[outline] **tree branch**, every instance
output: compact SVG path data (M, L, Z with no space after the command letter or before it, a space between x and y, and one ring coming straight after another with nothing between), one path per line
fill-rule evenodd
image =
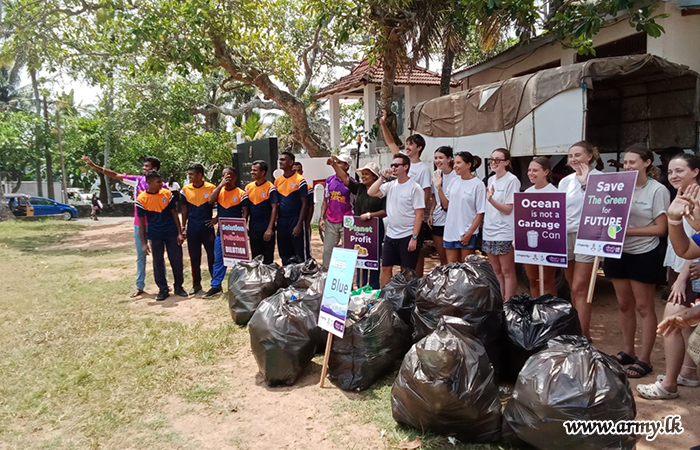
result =
M314 74L313 67L319 50L318 46L320 31L325 27L325 23L316 28L312 44L303 52L302 59L305 71L304 79L296 91L295 96L301 98L308 87Z
M194 113L209 116L213 114L221 114L233 117L237 117L247 113L255 109L282 109L279 105L273 101L265 101L259 98L254 98L249 102L239 107L231 109L211 104L206 105L204 108L198 108L190 110Z

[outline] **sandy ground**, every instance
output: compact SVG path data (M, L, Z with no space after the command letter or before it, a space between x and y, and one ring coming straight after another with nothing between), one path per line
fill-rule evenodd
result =
M316 361L296 386L285 388L268 388L258 373L250 347L243 347L222 367L236 394L227 393L219 411L190 404L174 399L166 413L178 431L194 440L198 449L237 448L237 440L243 435L247 448L330 448L384 448L386 444L381 437L379 429L361 418L348 416L331 406L338 401L352 401L353 396L334 388L319 389L320 367ZM696 416L700 411L700 388L679 387L681 397L670 401L650 401L642 399L636 394L638 420L660 420L666 415L677 414L682 417L685 432L681 435L662 435L652 442L640 440L637 449L687 449L700 443L700 430ZM138 314L156 315L163 320L190 322L206 320L212 325L227 322L231 318L211 315L212 300L204 300L198 296L182 299L173 296L164 302L155 302L153 298L156 291L149 262L146 291L152 293L135 300L129 300ZM621 337L614 290L609 280L600 277L596 287L592 324L592 334L596 347L610 355L620 350ZM99 245L126 247L133 246L133 230L131 220L113 220L87 223L91 225L83 232L61 245L74 247ZM657 375L665 372L662 338L658 337L652 357L654 373L641 380L629 380L633 388L639 383L652 383ZM122 276L123 272L136 271L126 260L118 272L97 268L86 276L97 278L111 279ZM316 232L312 241L312 251L317 260L321 260L322 244ZM657 294L657 317L662 317L665 304ZM426 260L426 272L436 265L437 261L433 258ZM333 427L329 426L328 417L333 418ZM186 255L185 268L190 263ZM186 285L189 276L186 269Z

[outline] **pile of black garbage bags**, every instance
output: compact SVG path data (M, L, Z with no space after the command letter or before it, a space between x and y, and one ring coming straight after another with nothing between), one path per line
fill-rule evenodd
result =
M463 263L453 263L438 267L420 279L409 269L396 274L380 293L368 287L352 292L343 339L334 338L328 363L328 378L339 388L350 391L365 390L400 366L391 391L392 414L399 424L454 437L465 442L524 442L537 448L577 450L603 448L632 449L637 441L634 435L599 435L567 434L564 422L574 420L633 420L636 414L635 402L623 368L614 359L596 350L582 334L577 312L568 301L549 295L531 299L528 295L515 296L503 303L497 278L487 260L472 255ZM253 352L264 379L271 385L293 385L305 371L316 353L322 352L328 335L316 326L327 273L312 260L284 267L265 265L259 260L235 265L229 279L229 303L233 319L240 324L248 323ZM498 383L515 383L510 398L500 392Z

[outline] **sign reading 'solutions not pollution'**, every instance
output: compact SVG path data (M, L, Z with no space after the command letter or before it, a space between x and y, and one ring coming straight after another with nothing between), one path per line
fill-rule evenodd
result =
M566 198L566 193L552 192L554 193L516 193L514 197L515 243L515 262L529 264L559 267L567 267Z
M218 222L219 226L224 265L229 267L233 265L236 260L250 261L250 255L248 247L248 241L246 223L245 219L239 218L219 218Z
M344 336L345 323L347 312L349 299L355 272L356 261L358 254L357 250L339 248L335 247L333 250L327 274L326 284L324 289L318 323L319 327L340 338Z
M624 171L626 172L591 174L587 183L582 211L575 248L575 253L617 259L621 258L633 194L638 173L634 171Z
M358 255L356 267L362 269L379 270L379 218L373 218L365 221L359 217L353 216L345 216L343 221L344 225L344 239L343 237L344 248L358 250Z

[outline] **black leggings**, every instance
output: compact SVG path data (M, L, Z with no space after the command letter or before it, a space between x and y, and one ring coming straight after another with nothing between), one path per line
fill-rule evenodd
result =
M202 254L201 249L203 245L207 255L208 268L211 276L213 276L215 257L214 245L215 241L214 228L207 228L196 232L188 232L187 237L188 249L190 257L193 282L193 286L197 286L201 284L201 260Z

